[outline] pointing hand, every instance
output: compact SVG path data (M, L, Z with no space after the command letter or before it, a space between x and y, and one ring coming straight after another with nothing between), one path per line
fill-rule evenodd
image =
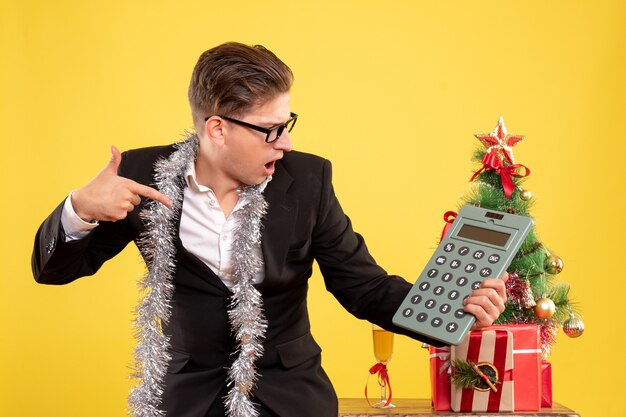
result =
M112 145L110 160L105 166L91 181L81 188L73 192L71 203L77 215L86 221L91 222L95 220L102 221L115 221L124 219L141 201L142 196L159 202L170 208L172 204L171 200L155 189L138 183L132 180L119 176L117 172L121 159L120 151Z

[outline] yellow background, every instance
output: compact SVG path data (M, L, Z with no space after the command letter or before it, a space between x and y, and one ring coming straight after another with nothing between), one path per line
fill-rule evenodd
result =
M580 339L569 339L561 333L552 355L555 400L588 417L626 415L623 389L624 301L624 155L626 6L621 1L466 1L284 1L66 1L2 0L0 11L0 166L2 170L0 316L0 416L5 417L124 416L132 347L131 317L137 298L135 284L144 268L133 246L95 275L61 288L34 284L29 267L33 237L40 222L72 189L85 183L107 162L111 143L122 149L173 142L191 123L185 94L193 65L201 52L226 40L265 44L290 65L296 75L291 108L301 116L292 135L295 147L333 160L335 187L344 207L379 263L392 272L414 281L436 244L444 212L455 207L472 185L467 181L477 167L469 159L478 142L472 134L492 131L501 113L510 132L527 136L515 149L516 159L533 170L525 186L535 194L534 215L539 236L566 264L559 279L570 283L588 329ZM310 304L314 334L322 346L324 364L341 397L360 397L373 359L370 326L347 315L325 290L317 272L311 281ZM390 372L395 397L429 397L428 355L417 342L398 336Z

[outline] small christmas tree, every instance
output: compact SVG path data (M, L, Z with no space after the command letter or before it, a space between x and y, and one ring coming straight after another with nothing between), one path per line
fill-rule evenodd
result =
M570 338L580 336L584 329L583 322L569 300L569 285L565 283L556 283L556 276L563 268L563 263L537 236L533 227L508 269L509 279L506 284L508 299L505 310L497 320L497 324L540 324L543 356L547 358L560 325L564 331ZM519 187L530 172L528 168L515 162L512 148L525 136L508 134L501 116L493 132L475 135L481 142L483 146L475 152L473 159L480 163L481 167L473 176L471 180L477 182L477 186L463 200L463 205L470 204L493 210L528 216L533 200L532 193Z

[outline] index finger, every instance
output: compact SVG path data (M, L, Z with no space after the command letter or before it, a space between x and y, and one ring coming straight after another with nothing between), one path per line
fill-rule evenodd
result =
M168 207L172 207L172 201L167 197L163 194L153 188L139 183L133 182L130 187L130 191L142 196L159 202L163 204Z
M495 290L501 297L505 297L506 295L506 289L505 282L503 279L497 278L489 278L484 280L483 280L480 286L480 288L491 288Z

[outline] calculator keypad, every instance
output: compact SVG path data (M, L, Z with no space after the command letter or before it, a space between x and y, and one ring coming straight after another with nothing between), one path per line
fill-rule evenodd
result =
M421 293L411 295L410 300L411 305L417 306L417 311L412 307L407 307L402 310L402 315L407 318L414 317L417 322L424 323L428 322L434 328L443 327L447 333L454 333L461 327L459 321L468 317L463 308L463 300L469 296L461 297L461 288L468 286L473 290L478 289L482 280L492 276L493 270L501 260L501 256L496 253L487 253L482 250L473 250L467 246L456 247L454 243L446 243L441 246L442 254L434 256L432 261L434 265L426 271L427 280L421 280L416 287ZM454 274L453 270L462 271L457 278ZM449 283L437 286L436 282ZM447 256L451 253L455 256Z

